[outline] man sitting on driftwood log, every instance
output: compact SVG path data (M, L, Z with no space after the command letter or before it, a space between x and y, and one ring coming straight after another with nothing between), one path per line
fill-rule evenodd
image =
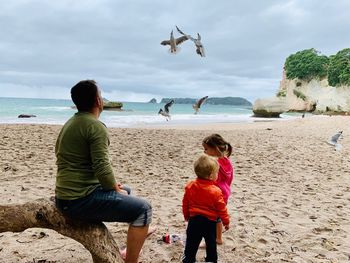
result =
M55 151L57 159L57 173L55 193L56 197L56 206L64 215L74 219L96 222L126 222L130 224L128 230L125 262L137 262L140 251L147 236L149 225L151 223L152 211L151 205L145 200L128 195L121 184L116 182L108 154L109 139L107 129L103 123L98 120L103 108L103 101L100 90L94 80L85 80L77 83L71 90L71 97L78 110L72 118L68 120L61 130L56 143Z

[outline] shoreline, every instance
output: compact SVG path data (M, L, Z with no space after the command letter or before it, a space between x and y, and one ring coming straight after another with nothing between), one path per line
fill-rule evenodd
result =
M109 149L111 161L117 180L130 186L134 194L150 201L154 209L153 224L158 230L146 240L140 260L145 263L170 262L179 262L183 251L183 245L158 243L164 233L184 234L186 227L181 210L181 204L185 183L194 179L193 162L203 151L200 140L211 133L220 133L233 147L232 161L235 167L235 175L228 207L231 218L231 229L223 234L224 245L218 247L219 262L309 262L322 263L326 261L346 262L350 255L350 218L350 161L350 118L343 116L314 116L292 120L233 124L229 123L168 127L109 128L111 145ZM25 203L39 198L48 198L54 195L56 170L54 149L57 136L62 126L37 124L0 124L1 151L0 168L0 205ZM92 262L91 256L80 244L51 230L32 228L20 233L0 232L0 258L6 262L30 262L41 260L72 263L79 262ZM125 244L127 225L120 223L107 223L108 228L120 247ZM343 147L341 151L337 151L325 142L339 130L343 130L344 137L340 142ZM198 260L202 260L205 250L198 251Z
M305 122L316 122L333 117L333 119L350 117L346 115L310 115L304 118L299 117L283 118L255 118L248 121L236 122L225 121L209 122L187 123L171 122L171 121L162 123L134 124L130 126L124 127L107 126L108 129L153 129L158 130L156 129L164 130L168 129L175 130L211 130L215 129L222 130L231 130L237 128L251 127L257 125L276 123ZM3 126L56 126L62 127L64 125L59 123L35 123L25 122L23 123L0 123L0 127Z

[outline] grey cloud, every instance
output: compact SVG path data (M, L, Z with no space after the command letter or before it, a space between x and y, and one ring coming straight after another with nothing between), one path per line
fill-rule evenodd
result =
M98 1L23 1L3 1L0 11L0 32L3 38L0 44L0 91L3 95L6 87L16 87L19 93L40 87L51 88L57 96L66 97L67 89L80 79L92 78L97 80L106 92L113 95L124 94L136 98L138 93L142 97L178 97L194 95L241 96L253 100L259 97L272 96L277 90L285 58L296 51L313 47L325 54L329 55L349 46L350 36L346 33L350 25L349 18L350 2L343 0L335 1L297 0L282 1L278 0L258 1L226 1L215 2L207 0L201 1L114 1L110 0ZM201 34L206 51L207 57L202 59L196 54L193 43L187 41L182 44L180 53L176 55L169 54L166 47L160 45L161 41L169 37L170 31L175 29L175 24L187 33L195 36L197 32Z

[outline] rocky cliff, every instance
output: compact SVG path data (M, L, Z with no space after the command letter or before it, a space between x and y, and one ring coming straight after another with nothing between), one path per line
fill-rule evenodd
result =
M350 48L346 48L337 52L337 53L328 57L313 48L309 48L295 53L287 57L284 66L283 76L278 89L276 96L268 99L260 99L255 102L253 106L253 111L256 115L267 116L275 116L286 111L306 111L321 114L341 114L348 115L350 112Z
M253 110L256 116L263 116L270 117L271 114L275 116L287 111L310 112L321 114L346 114L350 113L350 87L346 86L342 86L334 87L329 85L327 78L319 79L312 79L309 81L297 79L287 79L284 71L283 73L283 77L281 81L275 97L264 99L259 99L254 103Z
M278 97L285 98L286 108L289 111L306 111L318 113L338 113L340 114L350 112L350 87L344 86L333 87L328 84L328 78L318 79L314 79L307 81L296 79L288 80L284 72L277 94Z

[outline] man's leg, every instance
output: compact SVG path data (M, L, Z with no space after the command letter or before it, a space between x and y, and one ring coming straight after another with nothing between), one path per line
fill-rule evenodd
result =
M86 197L79 200L74 200L67 204L67 208L66 210L64 204L58 204L65 213L69 216L79 219L91 221L108 222L126 222L130 224L128 232L127 241L126 262L137 262L138 257L147 234L152 217L152 206L145 200L128 195L121 194L114 191L103 191L100 187L92 193Z
M130 223L138 219L139 221L137 224L133 223L134 226L144 226L148 224L147 221L151 222L152 210L151 205L145 200L132 196L119 193L113 190L105 191L100 187L99 187L86 197L72 201L71 200L66 214L70 217L88 221L103 222L121 222Z
M137 263L140 252L148 233L148 231L149 225L143 226L134 226L130 225L128 230L127 239L127 247L126 258L125 262L128 263Z

